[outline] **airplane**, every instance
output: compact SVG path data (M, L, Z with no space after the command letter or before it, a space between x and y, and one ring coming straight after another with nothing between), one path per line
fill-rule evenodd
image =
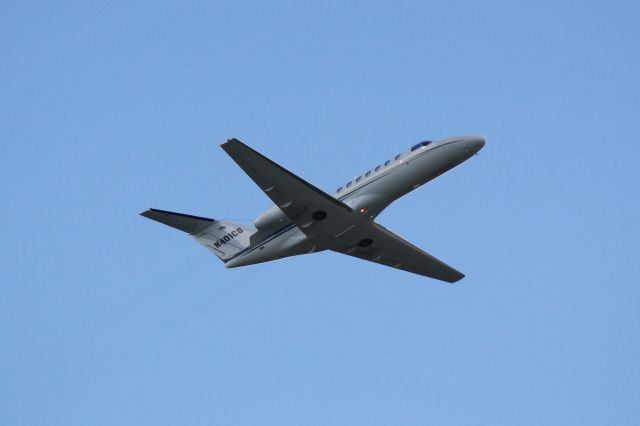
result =
M477 135L464 135L433 141L423 141L350 181L333 193L323 191L236 139L231 139L220 146L275 204L258 216L252 225L242 224L156 209L145 210L141 215L185 232L222 260L227 268L232 268L266 262L292 256L329 250L450 283L459 282L465 275L383 227L374 220L392 202L432 180L474 156L486 143L485 138Z

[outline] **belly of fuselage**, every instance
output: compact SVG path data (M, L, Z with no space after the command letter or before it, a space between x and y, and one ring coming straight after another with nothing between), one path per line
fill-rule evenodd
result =
M226 266L230 268L255 264L297 255L313 252L315 247L309 241L307 237L299 228L292 224L289 224L276 232L262 242L251 248L246 252L228 262Z

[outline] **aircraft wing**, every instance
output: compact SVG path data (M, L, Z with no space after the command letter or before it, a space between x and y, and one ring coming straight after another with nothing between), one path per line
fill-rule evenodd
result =
M365 247L358 245L338 251L338 252L384 265L421 275L452 283L464 278L464 274L449 266L393 233L377 223L372 223L371 244Z
M254 150L237 139L230 139L221 146L231 157L265 193L302 232L309 236L315 235L320 232L331 233L344 228L345 220L352 220L347 218L352 209L344 203L321 190Z

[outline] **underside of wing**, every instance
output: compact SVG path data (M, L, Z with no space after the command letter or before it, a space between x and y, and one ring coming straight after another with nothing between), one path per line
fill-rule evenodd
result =
M461 280L465 275L432 256L378 224L373 222L371 237L350 248L338 250L338 252L380 264L451 283Z
M312 236L324 233L329 234L343 228L348 214L352 211L350 207L294 174L236 139L231 139L221 146L232 158L282 211L286 216L308 236Z

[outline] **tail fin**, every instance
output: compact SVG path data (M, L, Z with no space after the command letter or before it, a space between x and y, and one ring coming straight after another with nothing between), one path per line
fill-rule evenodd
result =
M228 260L236 254L250 246L250 236L256 232L256 229L249 225L244 225L222 220L218 220L178 213L155 209L150 209L140 214L143 216L188 233L193 238L212 252L225 263Z

